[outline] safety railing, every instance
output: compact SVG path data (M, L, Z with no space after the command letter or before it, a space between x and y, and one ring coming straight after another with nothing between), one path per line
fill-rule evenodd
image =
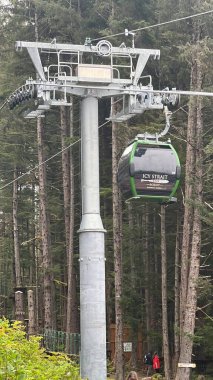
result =
M44 347L47 351L60 352L65 352L70 355L79 355L80 351L80 334L76 333L67 333L65 332L48 329L46 329L43 334L43 343Z

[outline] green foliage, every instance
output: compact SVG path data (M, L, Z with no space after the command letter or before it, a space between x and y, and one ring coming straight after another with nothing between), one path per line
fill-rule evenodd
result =
M162 375L157 373L158 374L154 374L151 379L154 380L163 380L164 378Z
M207 146L205 148L205 152L208 156L209 153L209 155L213 153L213 139L211 139Z
M201 347L202 351L207 357L212 358L213 356L213 323L212 319L208 318L206 318L205 323L198 331L201 338Z
M115 372L115 368L114 363L110 360L108 358L107 363L107 372L108 376L113 374Z
M34 336L27 340L22 324L17 321L10 325L9 320L4 319L0 321L0 380L8 379L13 380L35 380L33 379L45 380L49 379L54 380L71 379L80 380L78 367L75 363L71 362L67 356L55 353L51 356L47 356L43 349L40 348L40 337L36 337Z
M192 380L212 380L212 376L200 375L193 374L192 376Z

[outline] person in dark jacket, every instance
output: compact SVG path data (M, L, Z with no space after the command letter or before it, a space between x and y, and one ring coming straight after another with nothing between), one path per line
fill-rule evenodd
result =
M146 364L147 376L153 375L152 374L152 356L150 352L148 352L144 357L144 363Z
M153 368L157 374L158 372L159 374L160 368L160 360L158 355L156 351L154 354L153 361Z

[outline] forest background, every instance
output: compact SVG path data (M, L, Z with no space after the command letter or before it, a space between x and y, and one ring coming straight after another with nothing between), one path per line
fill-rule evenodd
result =
M173 109L172 126L168 135L179 155L182 168L181 185L177 195L178 200L176 205L161 206L155 203L145 203L135 206L124 202L117 187L116 176L118 160L127 144L138 132L155 132L164 128L164 114L156 111L138 116L123 124L106 122L110 109L110 101L101 100L99 110L101 213L106 233L106 274L107 332L111 324L116 324L116 355L115 359L116 379L121 380L123 376L122 330L124 326L129 326L133 347L131 357L131 365L137 367L137 343L138 331L142 334L143 350L157 350L164 358L164 368L167 380L176 373L176 379L188 379L189 371L184 374L176 372L178 360L191 362L192 353L203 358L211 358L213 353L212 294L212 167L213 142L212 137L212 97L181 97L179 105ZM72 96L70 107L53 108L44 119L32 120L23 119L24 113L33 108L33 102L23 104L10 111L7 106L1 107L0 128L0 192L1 196L0 243L0 314L12 319L17 318L16 290L24 291L24 307L27 319L27 290L34 290L36 317L34 332L47 328L71 332L79 332L79 254L78 231L81 215L80 174L80 100ZM19 40L68 42L82 45L87 37L98 38L125 32L125 28L133 30L213 9L213 1L135 0L91 0L25 1L21 0L0 4L0 101L2 105L14 90L24 84L29 77L35 77L35 72L27 52L15 52L15 41ZM161 58L159 62L149 61L143 74L152 75L155 89L171 88L212 91L212 14L139 31L135 34L135 47L161 49ZM119 46L122 42L131 47L131 39L123 34L108 39L115 46ZM52 59L47 54L45 65Z

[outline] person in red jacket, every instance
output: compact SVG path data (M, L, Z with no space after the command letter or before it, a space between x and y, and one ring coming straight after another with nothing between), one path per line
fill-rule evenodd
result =
M153 361L153 368L157 374L158 372L159 374L160 368L160 360L158 355L156 351L154 354Z

